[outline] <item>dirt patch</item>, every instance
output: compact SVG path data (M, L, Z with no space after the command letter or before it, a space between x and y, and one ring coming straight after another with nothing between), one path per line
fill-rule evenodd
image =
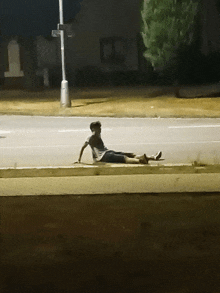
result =
M152 88L133 88L92 89L70 89L71 108L60 108L60 90L51 90L35 92L19 91L14 90L8 91L1 91L0 110L0 114L40 115L47 116L88 116L131 117L207 117L214 118L220 117L220 97L207 97L190 99L186 98L176 98L172 91L166 88L164 89Z
M149 292L162 293L181 292L194 293L209 292L207 293L220 292L220 267L219 263L220 219L219 213L220 203L219 195L213 194L196 196L183 194L173 195L144 196L134 195L106 196L57 196L25 197L0 197L1 209L1 262L0 266L1 272L0 291L4 293L19 292L48 292L77 293L92 292L119 292L123 293L132 292L146 293L146 288Z

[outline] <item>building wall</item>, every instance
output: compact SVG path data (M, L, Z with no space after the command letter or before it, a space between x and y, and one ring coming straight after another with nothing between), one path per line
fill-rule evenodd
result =
M203 0L201 3L201 37L202 41L201 46L201 52L205 55L207 55L212 52L220 51L220 17L215 2L215 0Z
M0 47L0 85L4 84L3 83L4 77L4 73L5 69L4 62L5 49L3 45L3 43L1 40Z
M51 41L41 36L38 37L34 40L29 40L18 38L20 37L9 37L4 40L1 45L1 76L0 74L1 82L5 88L22 88L27 87L28 82L35 85L36 88L41 83L40 78L41 79L45 80L48 78L46 69L50 69L60 65L60 39L52 39ZM30 50L31 43L32 41L32 49ZM41 78L35 77L33 77L37 75ZM36 58L36 66L34 65L35 61ZM47 87L49 84L47 81Z
M23 64L22 59L23 61L23 57L22 52L23 54L23 49L19 42L17 37L12 37L14 38L8 38L3 41L1 45L1 84L5 87L13 88L15 87L22 88L23 86L24 77Z
M135 70L140 69L140 60L142 60L144 71L146 66L137 45L142 39L137 40L137 36L140 31L140 6L141 0L112 0L108 1L98 0L84 0L80 3L82 7L75 20L67 25L69 33L74 33L73 38L66 38L65 43L66 66L68 71L74 71L79 68L89 65L103 68L105 70ZM212 52L220 51L220 20L218 12L215 5L215 0L202 0L201 5L201 51L205 56ZM14 37L1 44L1 59L0 78L4 77L7 82L11 79L11 82L22 82L24 75L21 60L21 47L18 38ZM56 38L49 40L39 35L35 41L36 46L38 74L43 75L44 68L53 69L61 66L60 39Z
M101 61L100 54L100 39L110 37L122 37L126 39L126 43L124 47L125 61L125 66L127 70L138 69L138 61L137 42L136 38L137 34L140 30L140 14L139 5L137 0L132 0L128 1L124 0L119 1L117 0L106 1L100 0L84 0L82 3L82 8L76 19L76 22L72 24L72 29L75 33L75 37L68 40L68 48L67 55L72 57L67 58L69 65L75 68L82 67L86 65L104 66Z
M109 68L117 70L132 70L138 68L138 57L136 36L139 31L139 5L137 5L138 0L120 0L122 1L114 0L109 1L97 0L83 0L81 10L77 17L75 22L68 24L68 32L74 32L75 36L65 40L65 48L66 64L67 70L73 71L79 68L89 65L105 68ZM37 75L42 75L45 68L52 69L61 66L60 39L56 38L49 40L41 36L35 39L37 58ZM20 59L20 45L16 37L11 42L8 52L9 68L4 73L5 79L14 78L20 78L24 76L24 72L21 68ZM114 41L115 49L119 55L124 55L124 59L123 63L115 61L105 61L101 60L101 46L100 41L104 38L110 38L110 42ZM106 42L103 46L103 56L107 57L110 46Z
M8 50L8 70L6 70L4 74L6 78L9 77L23 77L24 75L23 69L22 71L21 68L20 49L20 46L16 39L12 39L8 44L7 48Z
M42 69L46 67L49 68L53 67L59 64L61 59L60 56L60 52L59 47L60 49L60 43L58 38L53 38L55 39L49 40L47 39L42 36L38 36L36 40L37 59L38 67L38 68L42 68Z

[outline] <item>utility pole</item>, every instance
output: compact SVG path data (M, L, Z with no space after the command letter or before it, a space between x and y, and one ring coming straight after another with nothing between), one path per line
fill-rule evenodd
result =
M65 32L64 27L65 29L63 18L63 0L59 0L59 12L60 22L58 25L58 29L52 31L52 35L53 37L57 37L60 36L61 46L61 54L62 70L62 74L61 91L61 95L60 106L63 107L71 107L71 102L69 98L69 93L68 82L66 79L65 57L64 42L64 34Z

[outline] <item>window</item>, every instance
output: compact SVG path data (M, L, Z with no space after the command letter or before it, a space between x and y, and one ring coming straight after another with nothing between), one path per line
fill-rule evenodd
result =
M126 54L126 41L124 38L120 37L109 37L107 38L101 38L100 41L100 54L101 62L104 63L115 63L120 64L124 63Z

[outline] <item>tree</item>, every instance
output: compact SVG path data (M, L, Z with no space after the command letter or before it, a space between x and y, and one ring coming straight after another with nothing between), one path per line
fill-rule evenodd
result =
M197 13L198 1L194 0L143 0L141 11L142 24L141 33L145 47L144 57L149 60L154 68L163 68L167 65L173 64L177 58L178 52L181 47L189 46L193 42L194 22Z

